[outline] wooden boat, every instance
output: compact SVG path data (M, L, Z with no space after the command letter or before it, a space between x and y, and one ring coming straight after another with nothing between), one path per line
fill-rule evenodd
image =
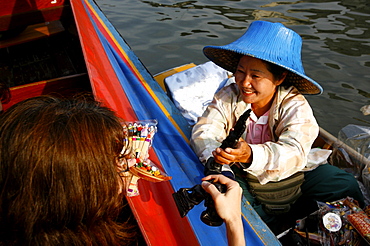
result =
M66 4L66 0L52 0L48 1L40 0L25 1L13 0L7 1L2 1L0 11L0 38L12 36L17 34L23 31L27 26L44 22L59 20L62 18L63 14Z
M200 221L199 216L206 208L201 204L194 207L185 218L181 218L171 195L180 188L193 186L200 183L203 173L203 167L189 146L188 141L191 128L168 97L163 87L163 80L166 76L192 66L188 65L180 68L175 68L156 76L157 82L151 75L94 2L93 0L71 0L63 3L63 15L57 20L30 25L17 36L0 41L0 78L11 83L11 101L3 106L5 110L15 103L30 97L46 94L68 95L85 91L92 92L97 100L116 111L119 116L128 121L155 119L159 122L158 129L150 154L150 159L169 175L173 177L170 181L153 183L145 180L139 180L140 195L128 198L129 204L138 222L147 245L227 245L225 225L218 227L210 227ZM245 199L243 200L242 213L246 240L249 245L279 245L281 244ZM317 144L326 148L333 148L338 141L322 129ZM30 62L30 57L35 58Z
M191 210L186 218L181 218L171 194L182 187L191 187L199 183L203 172L202 167L187 143L190 128L159 85L148 72L93 1L89 0L72 0L65 3L62 16L59 20L29 25L25 31L14 37L0 40L1 64L1 79L11 84L11 101L3 106L5 110L15 103L30 97L49 93L64 95L86 91L92 92L97 99L116 111L118 115L128 121L148 119L157 119L159 123L158 130L149 158L172 177L171 181L154 183L143 180L139 181L140 196L128 198L129 203L148 245L210 245L217 241L219 245L226 245L225 226L213 228L202 223L198 217L205 208L201 205ZM255 219L258 223L250 222L245 227L248 240L254 244L263 244L280 245L275 237L261 220L254 214Z

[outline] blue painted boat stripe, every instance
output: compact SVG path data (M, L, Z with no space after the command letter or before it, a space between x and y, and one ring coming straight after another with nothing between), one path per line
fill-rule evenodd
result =
M153 143L153 148L165 171L169 175L174 178L169 181L175 191L185 187L189 188L199 183L203 176L203 167L194 152L176 128L153 99L153 98L144 87L138 78L121 58L110 44L98 28L96 23L93 23L108 57L132 106L139 120L158 119L158 130ZM109 30L117 41L126 54L158 97L166 100L161 101L169 112L177 117L174 119L189 137L190 131L185 119L181 115L173 103L169 101L168 97L158 84L145 68L127 44L92 0L88 0L94 8L99 17L106 23ZM243 220L245 233L249 245L280 245L280 244L248 203L244 200L243 212L244 216L249 221ZM196 235L201 245L227 245L226 230L224 225L219 227L209 227L199 220L200 213L206 209L202 204L196 206L189 212L187 216Z

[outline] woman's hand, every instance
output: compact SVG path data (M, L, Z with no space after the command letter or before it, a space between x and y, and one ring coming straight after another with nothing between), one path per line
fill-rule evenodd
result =
M242 139L241 138L237 144L235 149L231 148L227 148L224 150L220 148L218 148L214 151L212 153L216 162L220 164L230 164L235 162L250 163L252 162L252 151L249 145Z
M214 201L216 210L219 215L223 220L228 221L238 219L240 219L241 213L241 203L242 189L239 184L235 181L223 175L210 175L202 178L202 187L205 191L209 193ZM206 181L214 179L213 183L220 183L226 185L227 191L224 193L219 192L217 188L211 183Z
M202 187L205 191L209 193L214 201L215 207L218 214L225 222L227 230L227 234L229 246L234 245L245 245L245 242L243 226L241 218L241 205L242 189L239 184L235 181L223 175L210 175L203 178ZM212 180L212 178L214 183L220 183L226 185L227 189L225 193L221 193L214 185L206 180Z

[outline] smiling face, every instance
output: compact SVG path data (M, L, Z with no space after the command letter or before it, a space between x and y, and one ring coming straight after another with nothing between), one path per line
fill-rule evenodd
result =
M252 104L252 109L257 116L261 116L270 108L277 86L281 84L285 80L286 75L279 79L276 79L273 74L269 71L265 62L259 59L248 56L243 56L240 60L237 68L235 74L235 80L237 84L241 94L244 102Z

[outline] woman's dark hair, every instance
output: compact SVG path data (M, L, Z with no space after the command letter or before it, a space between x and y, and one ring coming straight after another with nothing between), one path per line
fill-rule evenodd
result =
M134 241L133 227L127 223L118 223L116 220L122 208L124 196L120 191L121 180L117 171L117 159L123 147L125 137L119 120L112 111L95 102L84 100L67 100L46 96L29 99L12 106L0 116L0 241L0 245L128 245Z
M284 68L280 66L273 63L262 60L266 66L267 70L273 74L275 80L278 80L282 78L284 74L284 72L286 72L288 71Z

